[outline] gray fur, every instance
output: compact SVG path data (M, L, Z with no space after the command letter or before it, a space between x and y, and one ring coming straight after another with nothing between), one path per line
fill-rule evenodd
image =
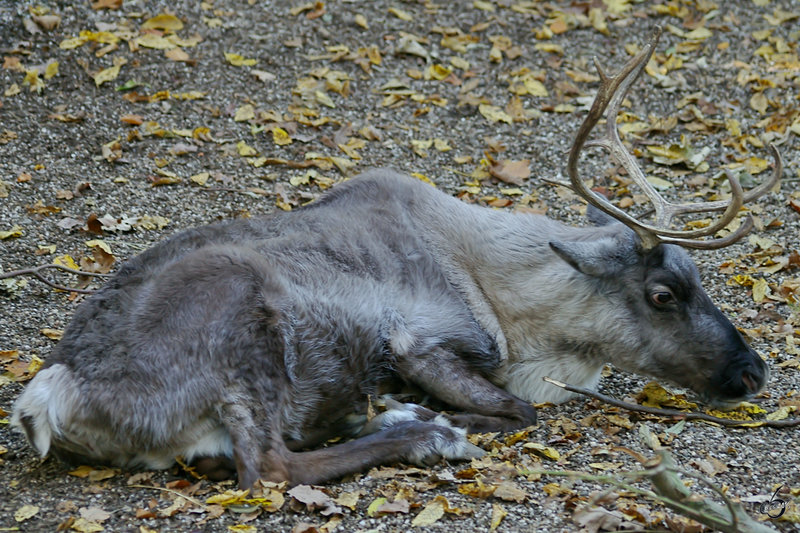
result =
M459 432L435 422L401 417L373 434L325 450L294 452L342 432L347 415L363 411L364 398L397 377L468 413L447 417L453 424L472 430L508 430L535 422L535 413L527 402L564 401L568 395L540 380L545 375L577 385L596 386L603 363L674 381L721 403L750 397L766 382L766 367L702 291L696 269L682 249L667 245L642 253L632 232L619 223L576 229L543 217L492 210L465 204L417 180L386 170L375 170L338 186L314 204L287 214L215 224L180 233L127 262L101 291L81 305L46 366L16 402L13 419L43 456L52 451L67 459L162 468L176 455L234 461L241 485L248 486L258 477L318 482L385 461L476 455ZM658 310L648 303L648 291L664 283L681 295L673 310ZM744 372L757 387L744 387Z

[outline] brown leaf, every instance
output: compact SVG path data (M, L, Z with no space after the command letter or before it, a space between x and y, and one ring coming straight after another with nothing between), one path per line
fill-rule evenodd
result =
M93 10L110 9L119 9L122 5L122 0L98 0L93 2L91 6Z
M326 515L337 513L343 513L342 509L335 505L332 499L325 493L319 490L306 485L298 485L287 492L287 494L303 504L305 504L308 510L314 510L321 509L321 514Z
M94 522L102 522L110 518L111 515L112 514L98 507L93 506L91 507L85 507L79 509L80 516L86 520Z
M392 514L401 513L405 514L409 512L410 508L410 503L406 500L401 498L396 500L392 502L386 502L380 505L376 510L376 514Z
M137 126L143 124L143 118L141 115L129 114L128 115L124 115L119 119L123 122L127 124Z
M518 185L522 185L531 174L529 166L530 160L525 159L517 161L505 160L493 162L489 168L489 173L496 178L507 183Z
M625 526L624 529L629 529L632 524L624 520L623 514L618 511L611 511L601 508L590 508L586 505L577 509L573 516L573 521L582 527L581 531L587 533L596 533L600 531L616 531L621 529L621 526Z
M504 481L497 485L492 496L507 501L514 501L520 504L528 498L528 494L522 490L514 483L510 481Z

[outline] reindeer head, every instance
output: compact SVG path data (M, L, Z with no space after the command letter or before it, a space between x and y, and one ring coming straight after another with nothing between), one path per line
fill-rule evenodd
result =
M596 61L601 85L588 116L577 133L567 164L570 183L565 185L587 200L590 205L611 217L602 222L619 221L610 225L608 235L594 241L550 243L552 249L573 268L592 279L598 292L612 295L618 307L598 322L607 340L617 350L624 350L626 345L637 348L630 353L605 354L621 368L671 380L695 390L714 404L725 405L751 397L763 388L768 376L767 366L757 353L748 346L738 331L712 302L701 286L697 270L684 248L715 249L732 244L753 229L753 220L749 214L736 230L724 237L705 240L727 226L737 215L744 204L772 189L782 176L782 162L776 147L770 146L776 161L771 179L744 194L738 179L726 171L732 194L729 201L672 204L654 189L620 139L615 120L622 100L652 55L661 32L659 27L649 43L616 74L608 76ZM582 149L589 146L599 147L609 152L654 205L654 222L650 224L637 219L594 192L579 178L578 163ZM670 224L674 216L707 211L724 211L719 219L703 228L687 230L671 229ZM604 135L596 140L586 140L607 108L608 114Z

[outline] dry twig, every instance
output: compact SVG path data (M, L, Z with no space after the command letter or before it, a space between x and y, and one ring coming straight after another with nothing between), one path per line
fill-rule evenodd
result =
M41 271L47 269L56 269L77 275L86 276L101 277L105 278L110 276L106 274L82 271L69 268L62 265L52 264L48 264L26 269L22 269L4 273L0 273L0 279L29 275L35 277L50 287L61 290L85 294L91 294L97 291L90 289L86 289L70 287L65 286L52 282L43 275Z
M680 420L701 420L732 427L776 427L780 428L800 426L800 418L793 418L781 420L737 420L722 418L702 413L650 407L629 403L588 389L567 384L544 376L544 381L571 392L577 393L600 400L613 406L636 412L640 412Z

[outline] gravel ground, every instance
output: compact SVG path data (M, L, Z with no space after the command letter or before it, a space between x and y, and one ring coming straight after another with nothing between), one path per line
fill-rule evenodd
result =
M5 272L46 263L65 253L76 259L92 255L85 241L101 238L120 262L181 228L302 205L317 196L327 184L371 167L388 166L421 174L463 199L510 209L527 207L574 224L583 224L579 199L542 181L563 178L564 156L597 84L588 78L593 54L615 68L660 25L668 27L657 52L661 75L645 75L629 95L629 112L647 125L660 118L678 117L676 126L646 130L633 140L637 156L647 155L646 147L685 142L696 153L707 147L708 172L688 172L691 161L670 167L640 156L646 172L674 183L678 196L704 191L704 178L749 157L768 158L762 140L777 142L787 165L781 189L758 201L759 236L773 240L786 258L800 250L798 180L798 5L793 1L659 2L489 2L333 1L323 4L271 1L126 1L117 9L92 9L90 2L0 2L0 213L0 230L20 233L0 241L0 266ZM500 447L496 464L538 465L523 452L525 442L551 443L562 459L543 466L612 474L637 467L616 445L646 453L637 434L643 424L662 436L680 465L704 472L758 516L756 496L768 497L780 485L794 489L787 516L800 520L800 448L795 429L727 429L692 422L673 437L664 433L670 424L632 416L630 429L607 423L607 414L621 414L595 401L580 400L540 409L540 423L519 443ZM111 515L94 521L113 531L224 531L248 518L230 511L205 523L195 506L165 518L137 517L137 510L169 508L175 498L171 492L129 486L146 482L159 487L187 476L173 469L131 484L129 472L94 480L67 475L67 467L53 460L41 462L5 422L0 429L0 528L41 531L80 526L81 510L97 506ZM572 520L573 507L602 484L578 482L549 497L542 489L561 478L530 479L495 468L483 471L487 481L509 478L527 495L520 502L463 495L453 475L469 465L455 464L417 472L376 471L325 487L331 496L362 491L356 507L344 511L339 531L406 531L420 508L439 494L468 514L443 516L429 530L488 530L498 504L507 514L496 531L571 531L580 528ZM779 296L798 284L797 262L770 274L758 270L757 244L746 241L719 251L693 252L710 295L772 365L768 389L757 401L768 411L797 403L800 369L787 362L799 357L787 340L800 322ZM54 343L41 330L65 328L76 304L75 299L32 280L0 293L0 350L17 351L24 362L35 356L46 359ZM288 503L278 513L262 513L247 524L266 531L304 531L302 523L321 525L329 518ZM519 186L471 177L486 157L530 161L533 174ZM178 16L185 26L175 32L187 57L163 49L158 30L137 47L132 45L144 21L165 11ZM599 390L621 398L633 396L648 380L610 369ZM368 517L367 506L378 496L392 497L410 493L411 512ZM775 297L755 304L750 287L725 283L735 275L766 279ZM258 158L304 161L315 153L336 158L334 168L294 168ZM24 384L6 380L0 383L0 408L8 412ZM604 185L614 167L602 158L590 158L585 167ZM520 120L491 122L491 105L504 109L510 102ZM509 89L522 84L527 71L530 91L518 100L530 112L525 120ZM124 38L115 46L96 33L65 44L85 30L115 32ZM199 501L220 489L203 481L191 491ZM16 521L13 514L26 504L39 507L30 519ZM781 531L800 531L797 521L777 521L769 525ZM663 512L657 505L638 500L639 511ZM225 53L257 61L236 67ZM355 155L335 147L353 137ZM573 439L565 439L570 421L577 423ZM294 141L283 146L277 126ZM47 29L52 14L60 16L58 27ZM302 107L317 112L298 119ZM85 231L103 226L102 236ZM540 81L548 94L536 95ZM598 15L608 23L604 34Z

